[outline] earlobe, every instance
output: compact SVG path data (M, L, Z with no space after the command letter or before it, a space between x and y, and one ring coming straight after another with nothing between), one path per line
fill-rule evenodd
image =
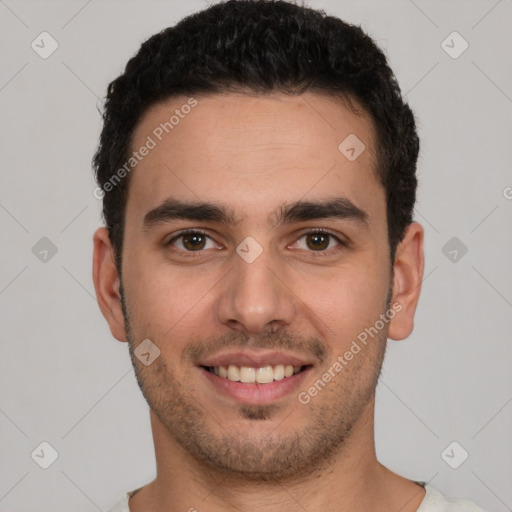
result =
M109 325L112 334L118 341L127 341L123 311L121 306L120 283L119 275L115 264L114 251L110 241L108 230L103 227L97 230L94 234L93 240L94 244L93 261L93 278L98 304L102 313Z
M388 337L395 340L402 340L410 335L414 326L414 317L420 294L424 268L424 252L423 248L424 232L423 228L419 223L413 222L407 228L403 239L397 247L394 264L393 293L391 305L399 304L401 308L390 323Z

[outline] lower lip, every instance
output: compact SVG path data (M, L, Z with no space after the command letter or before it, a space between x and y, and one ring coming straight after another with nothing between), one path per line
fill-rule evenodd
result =
M308 366L307 368L300 372L284 379L263 384L234 382L226 378L220 377L202 367L199 368L212 385L221 393L235 399L240 402L249 405L257 405L268 404L297 390L312 367Z

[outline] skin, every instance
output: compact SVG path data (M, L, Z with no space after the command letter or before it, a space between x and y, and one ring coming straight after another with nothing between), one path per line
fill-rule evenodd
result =
M137 377L150 406L157 467L157 478L130 498L130 511L243 511L314 510L407 512L416 511L426 493L421 486L390 471L377 461L374 443L375 388L384 356L387 338L402 340L411 333L423 275L423 228L417 223L410 224L396 254L391 272L384 191L376 176L375 134L368 116L355 113L339 100L313 93L296 96L227 93L197 97L198 105L143 159L132 173L127 203L122 264L122 286L106 228L95 232L93 276L99 305L116 340L128 341ZM227 348L269 348L291 352L314 364L297 391L307 390L346 352L359 334L385 313L389 301L402 309L307 405L299 402L295 391L266 406L245 406L215 390L197 365L197 356ZM229 206L235 214L234 224L206 221L172 220L144 229L144 215L170 197L186 201L215 201ZM368 214L366 224L350 219L326 218L276 224L275 215L285 203L301 200L324 201L342 195ZM149 108L135 131L132 147L139 148L156 127L189 99L177 97ZM349 161L337 148L349 134L355 134L367 147L355 161ZM235 250L248 235L254 238L264 251L254 262L246 263ZM149 337L161 354L147 367L132 354L139 343ZM199 251L175 238L185 228L201 229L208 235ZM320 250L303 231L324 228L347 244L342 245L333 237Z

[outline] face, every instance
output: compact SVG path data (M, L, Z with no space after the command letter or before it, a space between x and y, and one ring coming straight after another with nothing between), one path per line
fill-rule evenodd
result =
M374 391L384 354L388 330L400 320L383 319L395 298L387 237L385 193L376 176L375 136L368 117L356 114L339 101L316 94L251 96L233 93L196 97L193 109L183 108L190 98L176 98L150 108L137 127L132 146L138 149L152 139L155 145L132 172L127 202L122 264L123 315L116 316L119 306L113 298L106 314L115 337L128 340L139 384L156 418L173 441L199 462L256 481L309 473L341 449L373 403ZM178 108L179 120L167 134L160 128ZM352 145L338 147L351 134ZM144 356L136 357L139 344Z

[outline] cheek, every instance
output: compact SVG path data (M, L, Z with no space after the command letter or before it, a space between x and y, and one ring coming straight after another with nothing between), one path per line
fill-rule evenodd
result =
M389 284L389 279L377 265L365 265L361 264L342 267L323 275L316 274L313 278L305 278L302 273L297 280L294 290L308 308L313 312L318 322L322 322L328 329L323 329L327 338L339 338L348 342L367 327L374 324L379 315L384 312Z
M174 268L167 264L155 261L151 262L149 256L138 261L132 260L131 265L127 264L124 277L126 295L134 331L143 336L158 339L164 339L179 336L184 332L197 330L200 325L208 322L205 306L208 300L208 292L213 289L219 276L195 270Z

